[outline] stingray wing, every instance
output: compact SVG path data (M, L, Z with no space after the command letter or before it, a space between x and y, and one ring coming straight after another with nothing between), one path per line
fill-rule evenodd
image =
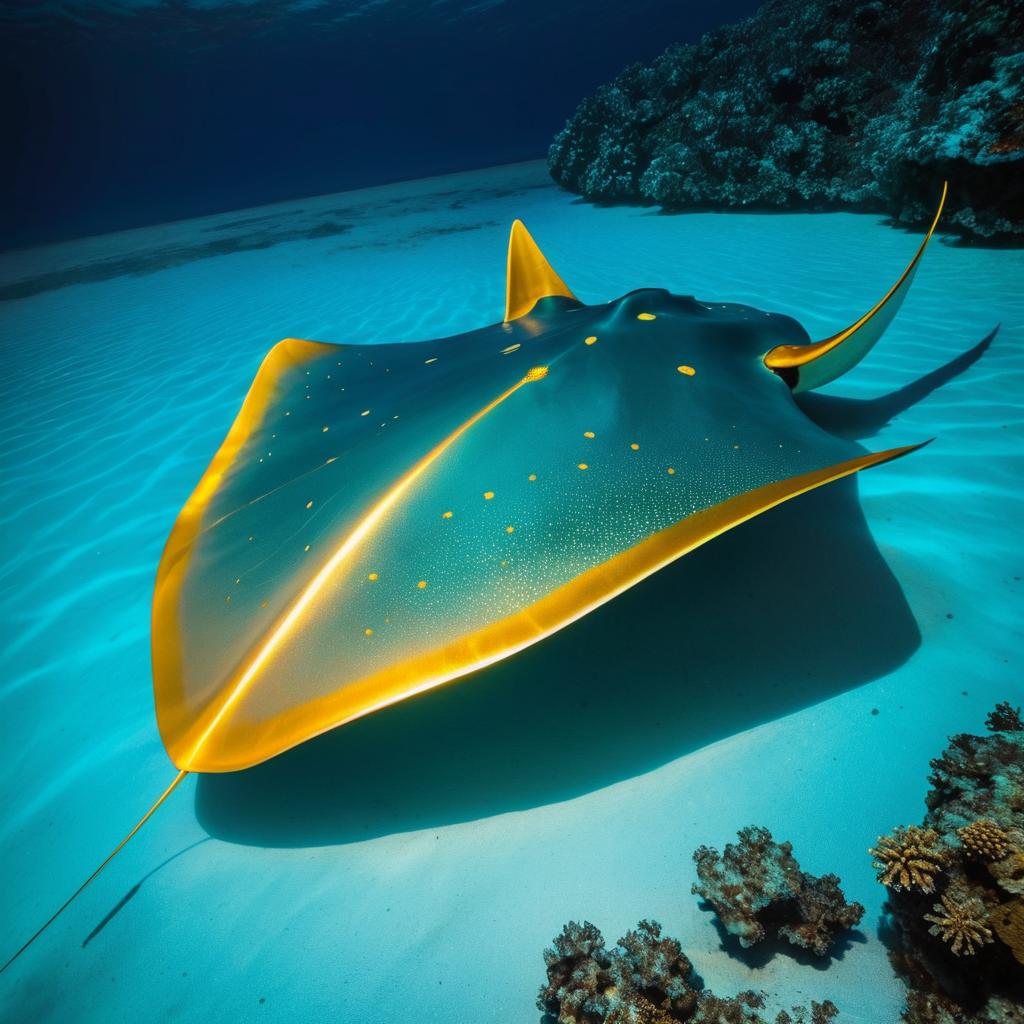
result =
M662 345L617 347L610 336L595 344L602 307L567 308L546 320L529 317L440 342L351 348L288 339L273 349L265 361L226 440L177 520L160 565L153 604L153 659L158 723L171 759L182 770L223 771L248 767L338 725L486 666L560 629L702 543L793 496L911 450L903 448L872 455L824 435L796 410L785 386L753 358L749 371L771 379L762 399L745 393L733 366L680 367ZM651 330L672 330L667 314Z

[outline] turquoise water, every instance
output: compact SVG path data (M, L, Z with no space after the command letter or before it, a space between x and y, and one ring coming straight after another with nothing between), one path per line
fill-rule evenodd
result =
M499 1022L534 1020L542 949L568 918L590 918L612 939L645 915L661 920L717 992L763 987L775 1005L831 996L847 1021L894 1021L902 996L876 932L882 897L864 850L880 831L921 817L928 765L950 731L977 730L996 699L1021 699L1021 388L1024 369L1024 253L931 245L905 307L869 360L805 404L818 421L874 450L937 437L925 451L779 509L694 554L551 643L518 675L507 670L393 710L240 777L190 779L92 888L0 980L0 1003L10 1020L207 1020ZM862 215L662 215L643 209L594 209L554 189L537 163L265 207L0 256L3 505L0 709L4 750L0 862L7 884L2 942L11 951L74 889L173 776L155 730L149 672L149 603L155 566L173 519L218 445L265 351L284 335L353 343L438 338L500 319L504 298L504 247L510 219L521 216L576 294L593 303L650 285L792 314L818 337L843 326L872 304L902 269L920 240ZM783 955L747 963L731 957L690 891L694 847L722 843L751 821L791 840L805 870L839 872L848 895L868 906L860 935L825 971Z

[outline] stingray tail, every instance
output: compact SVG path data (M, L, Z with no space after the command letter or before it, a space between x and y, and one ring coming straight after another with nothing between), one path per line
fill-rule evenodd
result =
M187 770L181 770L170 784L144 815L118 845L81 885L0 968L1 974L23 953L98 876L104 869L135 835L189 773Z

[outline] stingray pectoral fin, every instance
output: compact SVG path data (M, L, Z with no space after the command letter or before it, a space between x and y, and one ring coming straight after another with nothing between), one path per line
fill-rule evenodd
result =
M749 490L674 523L576 576L523 607L461 635L444 638L413 655L391 661L311 699L282 708L269 719L246 721L245 708L249 694L242 694L229 714L224 702L218 702L188 731L192 738L169 743L168 749L178 767L206 771L230 771L252 766L327 731L457 679L513 655L578 620L677 559L736 526L796 496L869 467L898 458L922 446L914 445L862 456ZM288 671L285 682L296 688L303 677Z
M944 183L938 210L926 235L915 255L894 285L869 311L844 330L824 340L806 345L780 345L769 351L764 358L765 365L787 380L795 393L823 386L845 373L862 360L882 335L898 311L909 289L921 258L933 234L943 210L949 183Z
M522 222L518 219L513 222L510 234L507 257L505 322L510 321L528 314L540 298L560 296L575 300L577 298L551 266Z

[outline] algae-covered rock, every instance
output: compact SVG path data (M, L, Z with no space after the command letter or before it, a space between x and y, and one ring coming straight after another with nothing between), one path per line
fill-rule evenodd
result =
M693 853L699 882L692 885L693 893L700 895L712 905L724 928L746 949L774 934L821 957L828 955L836 935L857 926L865 910L859 902L848 903L840 887L840 880L834 873L817 877L801 870L788 842L776 843L768 829L752 826L739 831L737 843L727 844L723 853L704 845Z
M599 929L589 923L568 922L544 955L547 979L538 996L537 1005L542 1012L541 1024L771 1024L759 1011L765 1007L765 995L748 990L733 997L720 997L703 986L677 940L663 935L659 923L643 919L609 951ZM772 1024L831 1024L839 1012L830 1000L778 1012Z
M1024 243L1024 6L1000 0L903 0L894 4L869 0L769 0L752 18L708 34L698 44L672 47L650 64L635 64L581 103L548 151L552 178L568 189L595 200L648 202L670 208L834 209L851 208L888 213L897 224L924 224L934 210L943 179L952 183L945 225L969 236Z

